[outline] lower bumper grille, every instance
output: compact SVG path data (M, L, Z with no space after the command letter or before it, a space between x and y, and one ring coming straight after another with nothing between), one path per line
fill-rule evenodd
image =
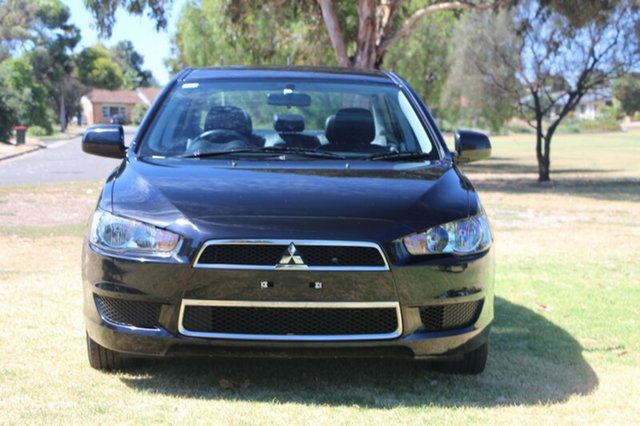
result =
M255 340L352 340L389 339L401 335L401 322L399 306L396 302L348 303L260 302L237 302L184 300L182 308L180 326L181 333L189 336L213 338Z
M155 303L136 301L132 301L107 297L95 295L96 304L101 315L107 321L121 325L143 328L154 328L158 321L161 304Z
M430 331L437 331L448 330L467 327L475 322L479 316L482 309L483 300L476 300L476 301L439 305L428 306L420 308L420 317L425 328Z

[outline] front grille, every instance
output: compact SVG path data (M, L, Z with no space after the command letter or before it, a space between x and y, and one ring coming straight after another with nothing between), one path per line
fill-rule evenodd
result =
M279 263L280 260L287 249L287 245L262 245L244 244L238 245L229 244L225 245L210 245L203 251L198 261L201 264L217 264L240 265L266 265L273 266Z
M295 242L295 253L304 263L303 267L327 269L371 268L376 269L387 269L386 262L378 246L368 243L338 244L332 245L331 243L315 244L308 242ZM261 269L271 269L279 265L284 256L290 255L290 242L279 241L274 243L211 243L204 248L196 262L196 266L205 267L223 266L228 267L255 267Z
M132 301L95 295L95 299L100 313L104 319L110 322L122 325L143 328L152 328L157 324L159 316L161 304L137 301Z
M316 307L294 307L306 304L293 302L286 306L287 302L281 302L279 306L260 306L255 301L253 306L209 306L187 305L183 306L181 329L182 334L204 337L279 340L349 340L358 336L370 338L395 338L400 332L399 311L396 303L386 303L381 307L346 307L332 307L321 304L315 304Z
M482 308L483 300L476 300L476 301L439 305L420 307L420 314L421 320L425 328L430 331L436 331L447 330L466 327L472 324L477 320Z

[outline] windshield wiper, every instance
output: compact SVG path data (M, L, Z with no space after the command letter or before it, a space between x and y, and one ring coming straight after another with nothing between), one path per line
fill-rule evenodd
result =
M236 149L217 151L196 151L192 153L186 154L177 155L176 157L181 158L199 158L220 156L237 154L240 153L244 153L261 152L260 149L256 150L255 148L240 148Z
M247 153L285 154L292 154L310 157L323 158L327 158L346 159L343 156L330 152L317 151L308 149L287 147L261 147L259 148L242 148L220 151L197 151L193 153L179 155L178 158L199 158L220 156Z
M418 160L427 159L431 157L430 153L418 152L411 151L409 152L394 152L378 154L372 155L365 158L366 160L381 161L391 161L414 160Z

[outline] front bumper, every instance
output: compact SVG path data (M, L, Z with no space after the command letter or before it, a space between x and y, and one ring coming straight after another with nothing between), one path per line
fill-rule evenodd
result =
M88 334L97 343L109 349L136 356L185 356L194 355L217 356L338 357L346 356L369 357L392 357L422 359L459 357L485 343L493 317L493 249L474 259L445 260L407 266L392 266L388 272L242 271L197 269L188 264L158 263L143 263L131 260L115 259L96 252L86 243L83 255L84 308ZM183 300L216 301L249 301L266 304L281 301L302 301L310 303L360 303L397 302L400 314L400 334L390 338L323 340L233 339L189 336L180 331ZM147 302L159 306L158 320L153 326L135 327L112 321L97 307L96 296L138 302ZM458 328L439 330L427 330L421 316L421 308L448 305L481 300L479 312L470 323ZM313 288L309 283L323 282L322 289ZM273 283L267 288L260 286L263 282ZM473 289L473 292L460 292L461 289Z

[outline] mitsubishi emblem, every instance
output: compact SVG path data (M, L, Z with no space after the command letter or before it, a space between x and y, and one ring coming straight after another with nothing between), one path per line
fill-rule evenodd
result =
M307 269L307 266L302 258L298 253L297 248L292 241L288 246L286 251L275 268L303 269Z

